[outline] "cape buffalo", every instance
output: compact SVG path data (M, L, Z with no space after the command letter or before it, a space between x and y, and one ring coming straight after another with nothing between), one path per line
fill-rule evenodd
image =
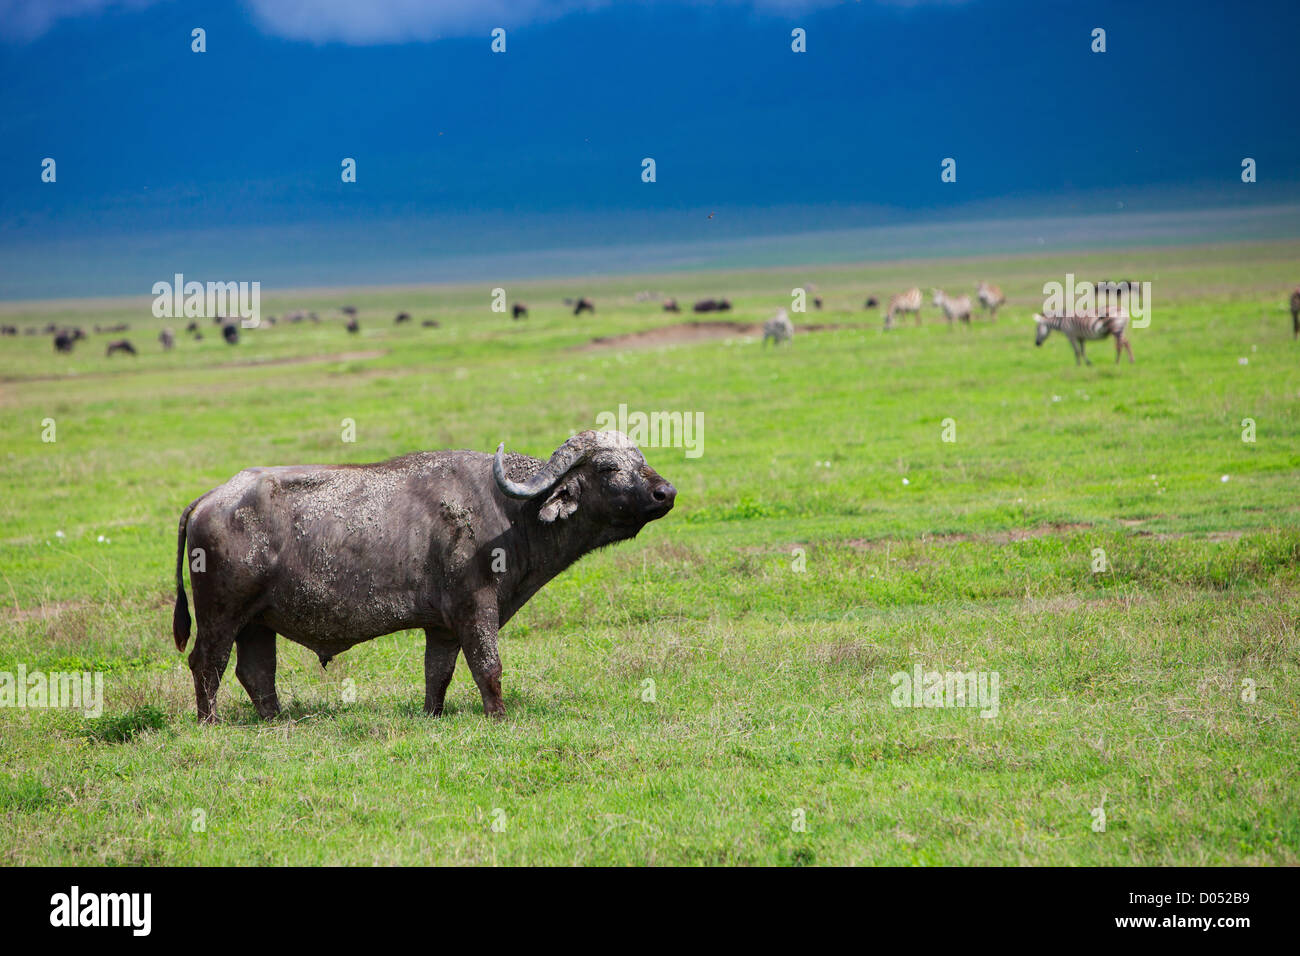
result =
M190 574L199 633L189 657L200 721L215 721L215 697L233 646L239 647L235 672L263 719L277 714L275 634L314 650L323 663L358 643L405 629L425 629L425 712L440 715L459 651L463 650L488 715L504 715L497 631L547 582L591 550L630 538L672 509L677 490L648 465L639 449L622 433L586 431L569 439L544 462L518 454L453 451L418 452L377 464L249 468L187 505L179 520L173 636L178 650L185 650L191 626L183 575L188 546L204 565Z
M595 309L594 304L590 298L582 297L576 301L573 314L576 316L585 311L592 312L594 315Z
M117 352L121 352L132 355L136 355L137 351L129 341L130 340L122 339L108 343L106 350L106 356L111 356Z
M515 320L524 319L528 318L528 309L525 303L517 302L512 305L512 318Z
M238 326L233 323L229 323L222 327L222 334L225 341L232 346L238 344L239 338L239 331Z

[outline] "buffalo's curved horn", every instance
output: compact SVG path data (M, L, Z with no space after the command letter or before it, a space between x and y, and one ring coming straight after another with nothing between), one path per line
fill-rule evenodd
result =
M522 482L516 482L506 477L504 459L504 441L500 444L496 452L493 465L493 475L499 489L508 497L519 499L528 499L536 497L553 487L568 470L586 458L590 451L590 433L583 433L568 440L554 452L548 462L531 477Z

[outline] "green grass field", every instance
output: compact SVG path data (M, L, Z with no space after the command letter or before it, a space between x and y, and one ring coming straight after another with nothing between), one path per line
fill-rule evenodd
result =
M525 323L489 311L490 286L264 294L263 313L316 308L324 323L256 329L231 349L211 327L164 355L157 334L148 299L0 306L0 323L130 324L139 357L104 357L104 335L56 356L46 335L0 339L0 670L103 672L104 716L96 721L70 710L0 708L0 862L7 864L1295 864L1299 862L1300 344L1292 341L1286 296L1300 278L1300 242L842 267L506 284L533 312ZM634 541L590 556L552 582L501 632L508 719L489 722L462 660L440 720L423 716L422 633L399 633L358 646L322 670L310 651L279 641L281 718L263 724L228 668L216 727L197 726L190 673L170 638L176 519L188 501L247 465L377 460L417 449L509 447L539 456L617 407L704 413L703 455L648 447L647 460L679 488L677 508ZM1066 275L1152 279L1152 325L1131 334L1137 365L1115 365L1109 341L1090 346L1095 366L1078 368L1063 337L1032 346L1042 284ZM836 325L775 350L748 336L590 348L589 341L683 321L633 297L642 288L691 299L729 295L738 321L764 320L808 281L827 304L799 321ZM1001 284L1010 300L997 322L952 329L927 305L924 325L886 333L862 300L915 285L969 292L982 277ZM895 708L891 674L922 670L997 672L1001 686L996 718L970 708ZM559 300L587 294L599 311L575 320ZM348 336L336 306L358 305L362 333ZM355 421L356 443L341 441L343 419Z

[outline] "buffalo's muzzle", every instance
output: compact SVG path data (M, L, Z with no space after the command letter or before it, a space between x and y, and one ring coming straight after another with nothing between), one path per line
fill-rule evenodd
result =
M654 503L651 509L665 515L673 506L676 494L676 489L670 482L662 481L653 488L651 494Z

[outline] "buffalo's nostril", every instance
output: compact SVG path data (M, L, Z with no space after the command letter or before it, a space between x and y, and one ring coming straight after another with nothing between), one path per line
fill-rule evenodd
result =
M675 498L676 490L674 486L669 483L662 483L653 490L652 494L655 500L660 502L673 500Z

